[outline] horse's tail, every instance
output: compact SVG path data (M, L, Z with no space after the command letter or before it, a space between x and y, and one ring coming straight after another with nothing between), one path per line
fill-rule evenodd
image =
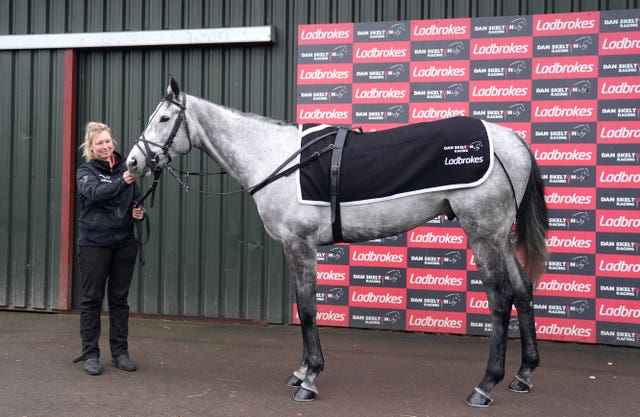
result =
M541 175L540 169L530 148L526 145L531 158L531 168L524 196L519 206L516 217L516 249L521 255L524 268L530 278L534 283L544 272L548 255L546 241L546 235L548 228L548 212L544 197L544 185Z

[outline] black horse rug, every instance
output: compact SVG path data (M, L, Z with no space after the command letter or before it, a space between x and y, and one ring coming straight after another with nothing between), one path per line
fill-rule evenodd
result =
M437 121L413 124L383 131L365 133L349 130L343 147L339 175L340 205L364 204L433 191L477 186L487 178L493 164L493 150L484 125L481 120L465 117L456 117ZM302 166L298 172L298 195L300 203L316 205L329 205L331 182L330 168L331 162L331 152L324 152L316 161ZM314 124L299 125L301 147L322 135L339 131L337 126ZM302 161L323 150L335 140L336 134L329 134L304 150L299 157Z

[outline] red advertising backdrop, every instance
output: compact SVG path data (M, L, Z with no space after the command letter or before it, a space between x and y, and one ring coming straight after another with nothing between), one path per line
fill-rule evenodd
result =
M546 201L550 211L550 230L547 241L551 254L544 277L536 284L534 302L539 339L640 346L640 10L499 17L298 26L297 122L345 125L371 131L461 115L472 116L512 128L529 142L540 165L546 186ZM378 328L484 335L491 333L491 322L486 299L466 237L456 222L441 216L403 235L356 244L321 247L318 251L318 321L321 325ZM519 335L514 309L510 334Z

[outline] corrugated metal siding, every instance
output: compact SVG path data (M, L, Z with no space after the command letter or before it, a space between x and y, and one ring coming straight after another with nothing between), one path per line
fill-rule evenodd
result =
M0 201L0 306L16 308L43 309L57 308L59 257L60 207L60 163L62 132L62 85L63 51L0 51L0 77L3 81L4 102L0 116L0 190L2 197Z
M83 124L92 119L109 123L125 154L139 134L163 91L169 74L176 76L187 91L221 104L291 122L295 120L296 29L299 24L492 16L639 8L640 0L246 0L0 0L0 34L15 34L116 31L276 25L277 35L276 45L101 51L78 51L78 144L81 140ZM158 314L257 319L283 323L290 320L291 289L279 244L266 237L251 200L245 193L222 197L198 192L223 192L237 190L238 185L224 176L193 180L193 191L184 194L168 175L163 181L150 214L152 221L152 237L145 249L148 265L137 269L130 298L132 311ZM63 51L0 51L0 75L5 82L5 99L9 97L0 114L0 193L5 197L0 200L0 308L57 309L61 171ZM217 171L216 164L196 151L179 163L183 170ZM74 278L73 308L79 307L79 283Z

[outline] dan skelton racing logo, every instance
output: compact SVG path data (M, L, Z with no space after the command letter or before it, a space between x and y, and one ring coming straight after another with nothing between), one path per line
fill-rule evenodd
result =
M472 26L472 37L498 37L521 36L526 36L531 35L532 31L531 22L531 16L518 16L516 17L499 17L477 18L473 20L474 24Z
M466 251L464 250L427 249L417 248L408 248L408 266L416 268L426 267L442 269L466 269Z

